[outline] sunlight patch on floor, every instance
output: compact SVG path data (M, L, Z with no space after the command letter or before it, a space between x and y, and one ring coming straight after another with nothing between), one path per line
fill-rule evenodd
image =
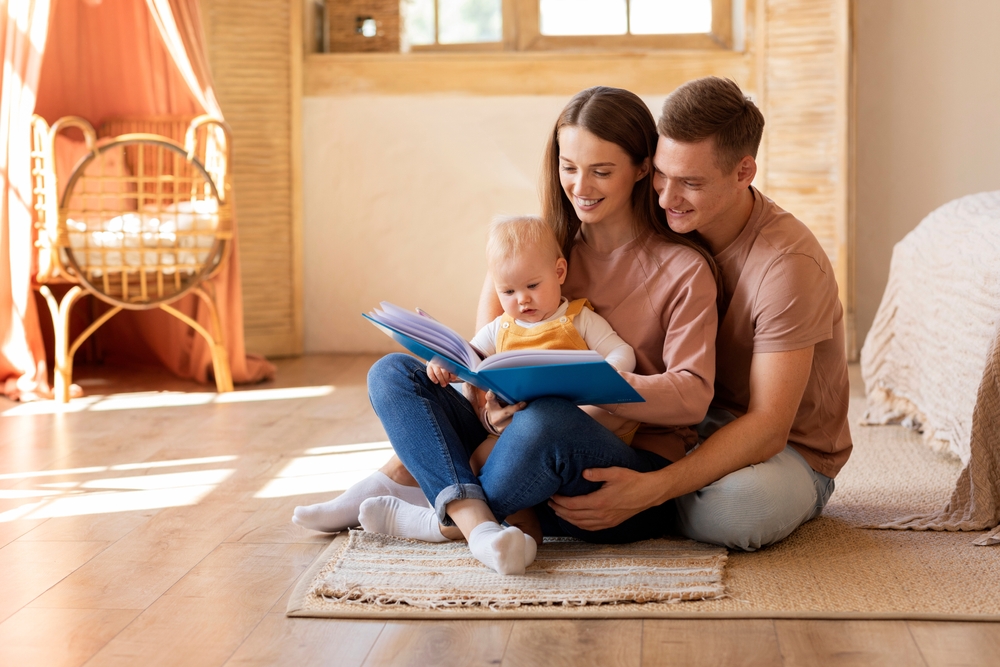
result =
M97 395L72 399L68 404L49 400L19 404L2 412L3 417L58 414L88 411L94 412L192 406L212 404L226 404L311 398L326 396L336 389L330 385L243 390L219 394L212 392L176 392L172 391L123 393L104 396Z
M392 455L392 449L387 441L320 447L307 450L304 456L294 458L256 494L255 498L272 498L326 492L343 491L384 465Z
M60 494L60 491L40 490L25 490L10 489L6 490L0 490L0 499L10 499L33 498L51 496Z
M38 499L0 513L0 523L24 519L39 519L176 507L197 504L235 472L235 468L215 468L146 474L141 471L174 467L187 467L219 464L237 459L234 455L141 462L112 465L2 474L0 478L14 484L34 484L36 488L0 489L0 499ZM52 477L80 477L74 480L43 481ZM140 472L139 474L114 475L126 471Z
M210 469L198 471L105 478L87 481L80 484L79 488L90 489L149 490L178 488L219 484L230 476L234 469Z
M96 466L79 468L30 471L0 474L0 480L13 479L21 479L37 477L75 475L111 471L119 471L171 467L182 467L186 466L211 464L231 461L237 459L236 455L223 455L221 456L142 462L125 464L118 464L110 466ZM46 486L55 486L55 484L50 484Z
M66 495L19 507L0 514L0 523L21 519L38 519L154 509L194 505L198 503L214 489L216 485L203 485L189 487L133 491L111 491ZM233 471L226 471L229 475Z

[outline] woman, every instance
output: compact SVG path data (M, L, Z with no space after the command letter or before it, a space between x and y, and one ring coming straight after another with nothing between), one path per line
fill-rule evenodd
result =
M652 160L658 137L653 117L641 99L628 91L597 86L577 94L562 111L550 138L545 161L544 216L554 227L570 262L563 293L571 299L586 298L636 352L636 372L623 374L646 402L600 407L622 417L643 422L630 447L575 406L561 399L548 398L506 408L489 401L484 421L504 430L478 477L470 470L469 455L487 434L477 409L453 389L439 387L428 379L422 363L404 354L389 355L375 364L369 374L369 396L399 459L434 505L433 514L394 499L366 501L383 533L438 538L431 523L441 522L441 538L468 537L473 554L497 571L517 573L534 557L534 544L513 528L501 529L495 521L530 506L539 510L547 533L568 534L591 541L624 542L659 536L669 525L670 505L635 509L613 528L590 533L557 518L545 504L553 496L575 496L592 492L602 486L587 469L621 467L641 472L655 471L682 457L696 437L687 426L703 420L713 392L717 286L713 262L704 248L669 230L652 185ZM499 315L500 307L488 277L480 306L479 325ZM403 496L392 479L366 480L369 495ZM296 513L296 522L307 526L322 511L315 506Z

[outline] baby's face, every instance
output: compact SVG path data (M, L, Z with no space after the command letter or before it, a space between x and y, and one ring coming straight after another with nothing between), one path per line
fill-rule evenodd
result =
M549 252L533 250L496 265L492 269L495 287L504 312L514 318L526 322L538 322L551 317L561 304L561 288L566 276L566 261L562 258L554 259Z

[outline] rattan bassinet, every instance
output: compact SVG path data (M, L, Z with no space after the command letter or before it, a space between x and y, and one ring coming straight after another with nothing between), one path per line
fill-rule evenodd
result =
M233 388L224 336L209 279L221 269L230 254L232 239L231 187L229 174L231 139L226 123L203 115L186 124L183 142L166 134L127 131L149 125L149 120L116 121L101 128L127 132L100 138L86 119L66 116L49 126L43 118L33 117L31 162L38 233L38 268L35 280L48 305L55 329L54 398L68 402L74 353L93 332L122 309L144 310L158 307L188 324L204 337L211 349L217 391L224 392ZM70 342L69 316L74 304L89 293L112 306ZM67 174L59 174L57 150L67 150L67 143L56 140L72 127L83 133L82 156ZM212 332L170 304L191 293L200 297L209 308ZM49 284L73 283L60 302L54 297ZM160 123L171 134L177 134L177 121Z

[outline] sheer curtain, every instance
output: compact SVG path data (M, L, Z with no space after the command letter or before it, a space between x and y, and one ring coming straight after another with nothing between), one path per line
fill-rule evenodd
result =
M0 379L5 394L14 398L47 392L45 353L31 283L34 259L31 178L29 170L30 124L34 109L42 59L45 48L50 7L48 0L0 0L0 49L3 53L3 68L0 74L0 204Z

